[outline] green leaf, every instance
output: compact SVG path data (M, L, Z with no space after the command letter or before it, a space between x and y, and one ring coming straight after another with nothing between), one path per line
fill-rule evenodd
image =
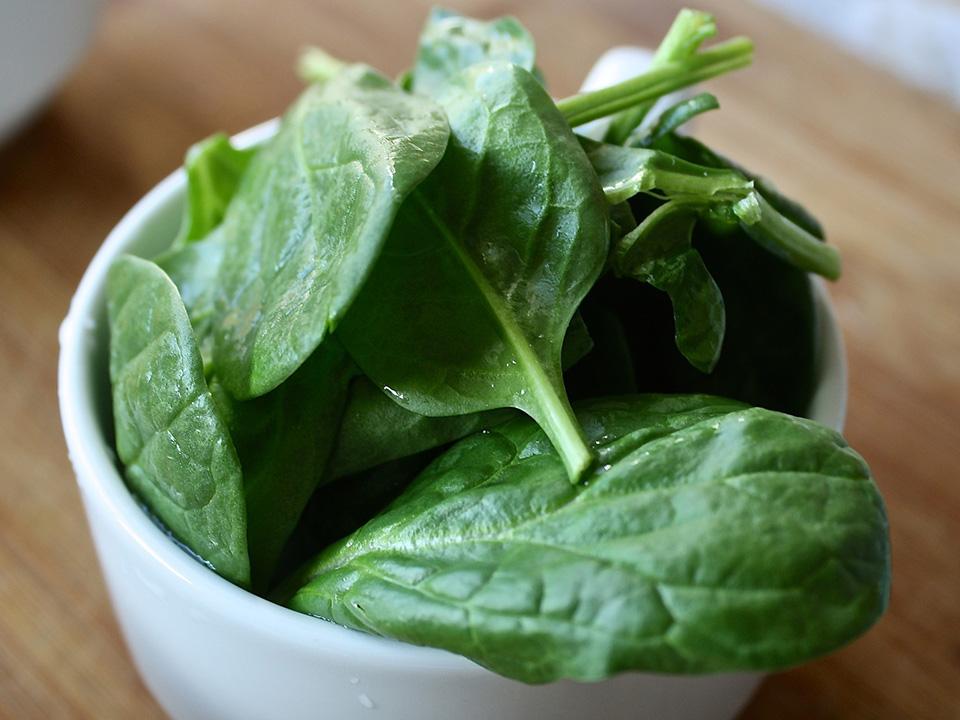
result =
M249 550L254 588L266 589L273 576L282 551L310 498L319 485L331 478L327 470L338 434L354 365L334 338L328 338L287 381L266 395L244 402L233 402L231 428L243 471L247 513Z
M501 409L443 417L432 417L416 413L395 402L393 397L364 377L359 377L352 381L349 398L336 443L336 450L330 464L330 477L337 478L363 471L400 458L410 456L448 444L480 430L493 427L515 416L513 410ZM562 366L567 369L580 361L592 348L593 342L582 318L578 312L571 322L563 345Z
M481 63L500 61L512 63L531 72L535 71L535 47L533 37L515 18L507 16L488 21L476 20L442 8L432 8L420 37L416 59L410 78L412 91L432 96L442 94L448 85L460 71Z
M536 79L517 65L478 65L461 74L440 100L449 117L452 135L447 153L437 169L404 205L383 254L341 327L341 338L365 374L407 408L424 415L460 414L513 406L533 416L556 444L574 479L592 462L564 393L560 369L562 341L576 308L603 268L608 246L608 214L594 172L568 126Z
M180 231L173 244L173 248L179 248L206 237L223 219L225 212L258 148L238 149L233 147L226 135L218 133L191 147L187 154L184 167L187 175L187 196Z
M674 131L698 115L714 109L719 109L719 103L716 97L709 93L704 92L680 101L668 108L661 114L652 130L638 145L648 147L662 137Z
M335 327L359 290L388 233L402 200L428 175L443 154L449 130L442 111L426 98L409 95L375 72L363 66L350 66L324 84L310 86L287 114L277 135L257 154L223 222L227 254L220 270L215 322L214 363L221 381L234 396L243 399L267 393L292 374Z
M308 568L289 606L353 628L460 653L501 674L527 682L548 682L563 678L590 681L628 670L676 673L766 670L794 665L833 650L864 632L884 612L889 590L889 540L884 507L865 463L835 432L808 421L705 396L647 397L592 402L578 415L602 462L581 485L567 484L562 462L542 433L526 418L464 440L433 462L389 508L350 537L325 551Z
M628 199L639 193L648 193L659 197L694 198L704 203L737 201L745 197L753 190L753 184L736 171L691 163L676 156L653 149L626 147L599 142L579 137L609 202L614 205Z
M216 226L207 237L180 247L171 248L155 258L156 262L177 286L189 316L204 364L205 374L209 376L213 354L213 336L215 316L214 304L217 290L217 278L226 247L222 226Z
M690 365L676 348L674 311L666 294L631 278L616 278L611 272L595 284L586 301L614 313L622 323L633 360L639 392L692 392L719 395L795 415L806 415L817 377L817 357L814 296L809 276L757 245L735 224L731 231L719 234L701 220L694 229L693 246L701 256L723 296L725 326L722 353L713 371L708 375ZM596 347L592 354L606 352L607 337L590 328ZM646 207L637 209L638 217L650 212Z
M647 283L667 293L673 306L676 345L685 358L695 367L706 373L711 372L719 359L725 331L725 314L723 296L698 251L692 247L691 234L697 218L697 209L673 200L662 205L645 218L636 229L627 234L618 245L614 266L618 274Z
M112 264L107 281L108 311L111 331L110 362L117 453L124 466L128 483L148 507L176 537L224 577L242 586L249 586L250 572L247 551L245 506L240 465L225 422L204 380L202 363L189 320L175 285L155 263L124 255Z
M330 464L330 477L338 478L372 468L387 462L447 444L480 430L500 424L514 415L510 410L501 409L444 417L429 417L409 410L392 400L376 385L367 378L359 377L352 382L347 407L342 420L334 454Z

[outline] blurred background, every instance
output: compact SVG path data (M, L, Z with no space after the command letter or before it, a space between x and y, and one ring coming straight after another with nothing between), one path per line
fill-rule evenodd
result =
M393 75L409 64L429 2L360 0L0 0L0 628L0 718L162 718L130 665L104 593L60 433L56 405L56 330L83 270L109 230L140 196L179 165L188 145L217 130L233 133L282 112L301 87L292 70L300 47L312 43L343 59L363 60ZM747 34L757 42L756 66L710 84L725 110L705 117L697 130L709 144L771 178L817 214L845 258L845 277L831 288L848 344L851 379L847 437L869 459L888 504L894 552L894 588L890 612L870 634L833 656L768 679L744 718L960 718L960 491L954 451L960 444L960 266L957 254L960 201L960 0L707 0L688 3L717 14L721 37ZM595 0L581 3L544 0L451 0L445 4L473 16L517 15L538 39L539 59L555 96L572 94L595 59L612 44L655 45L682 4L673 0Z

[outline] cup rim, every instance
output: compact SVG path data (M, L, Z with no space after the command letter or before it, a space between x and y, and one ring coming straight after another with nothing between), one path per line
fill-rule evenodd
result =
M325 620L302 614L235 586L187 554L162 531L141 508L123 480L105 432L97 417L93 383L94 347L90 335L103 308L106 274L114 258L126 250L151 219L185 192L186 174L181 166L155 186L130 209L108 235L84 273L59 332L58 396L61 419L70 460L86 503L95 503L149 561L161 567L172 581L186 588L195 602L246 632L270 636L283 644L363 658L365 662L381 665L397 664L461 675L490 674L489 670L460 655L439 649L412 645L396 640L362 633ZM824 282L813 282L817 325L817 388L809 414L825 424L842 430L847 392L846 363L842 337ZM274 118L233 136L233 143L242 148L261 142L274 133L280 121Z

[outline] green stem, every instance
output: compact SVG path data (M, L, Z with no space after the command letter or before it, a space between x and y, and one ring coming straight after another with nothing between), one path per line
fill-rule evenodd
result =
M341 72L347 64L316 47L309 47L302 52L298 62L298 73L303 80L309 83L322 83L329 80Z
M569 97L558 102L557 106L572 127L625 110L637 104L656 99L668 93L748 65L752 60L753 43L747 38L734 38L682 61L670 62L610 87Z
M716 24L713 17L707 13L683 8L678 14L650 62L649 69L654 69L672 61L681 61L695 54L704 40L716 34ZM605 142L620 145L625 144L631 134L643 121L656 101L648 101L634 106L617 114L612 120L604 138Z
M838 251L833 247L821 241L777 211L760 193L753 193L751 197L755 200L759 207L759 219L753 222L744 220L741 224L745 232L758 244L800 269L818 274L830 280L837 280L841 273L841 261ZM735 211L742 219L742 214L736 205Z

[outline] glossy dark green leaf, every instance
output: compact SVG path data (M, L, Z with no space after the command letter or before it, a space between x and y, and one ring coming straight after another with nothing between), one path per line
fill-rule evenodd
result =
M719 103L715 95L704 92L677 102L662 113L648 135L638 144L643 147L648 147L662 137L674 131L698 115L719 108Z
M476 20L442 8L433 8L420 37L415 63L410 75L410 86L413 91L433 96L443 93L452 79L464 69L485 62L506 61L533 72L535 68L535 46L532 36L515 18L506 16L489 21Z
M357 629L458 652L499 673L528 682L600 679L621 671L698 672L775 669L806 661L852 640L872 625L886 607L889 585L889 542L884 507L865 463L836 433L812 422L705 396L640 397L592 402L578 415L602 462L582 484L568 484L561 461L543 433L525 418L460 442L438 459L386 510L353 535L321 554L308 568L289 606Z
M697 392L726 396L751 404L796 415L806 415L816 382L817 356L814 297L809 276L758 246L736 224L731 231L718 235L704 222L698 222L693 233L693 246L701 256L723 297L725 316L724 339L720 357L712 373L706 374L690 365L676 348L674 312L667 294L633 279L606 275L594 287L587 299L615 314L622 323L634 363L638 387L641 392ZM605 337L593 334L597 354L604 352Z
M238 187L243 176L258 148L236 149L225 134L218 133L191 147L187 154L184 166L187 176L187 196L180 230L173 247L181 247L206 237L222 220L228 206Z
M574 478L592 461L564 394L560 368L562 342L575 309L601 271L608 251L608 212L595 175L578 142L539 83L530 73L514 65L477 65L457 77L440 101L449 116L452 134L447 153L437 169L410 198L399 215L383 253L341 327L341 338L363 371L405 407L425 415L460 414L513 406L533 416L553 439Z
M719 359L725 331L725 314L723 296L697 250L692 247L691 236L697 217L697 207L671 201L655 209L636 228L621 239L616 252L614 268L619 275L647 283L668 294L673 308L676 345L685 358L695 367L706 373L711 372Z
M279 558L307 503L317 487L331 477L327 472L330 459L339 431L349 385L354 366L334 338L328 338L288 380L266 395L248 401L232 403L231 430L242 466L247 510L248 540L253 582L255 589L265 589L272 578Z
M147 506L178 539L229 580L246 587L250 581L243 486L240 465L225 422L204 380L202 362L187 314L175 285L155 263L124 255L113 263L108 276L107 291L111 333L110 362L117 454L124 464L127 481Z
M392 400L376 385L366 377L355 378L351 385L349 399L343 418L330 467L331 477L338 478L375 467L383 463L447 444L477 431L498 425L514 415L510 410L500 409L443 417L429 417L407 409Z
M337 323L359 290L386 237L402 200L428 175L443 154L449 130L442 111L429 100L405 93L380 75L363 66L349 66L326 83L310 86L287 114L277 135L260 150L249 168L222 224L227 250L220 272L216 311L214 361L218 376L233 395L242 399L267 393L295 371Z
M516 413L506 408L459 415L434 417L421 415L403 407L364 376L353 381L330 468L330 476L336 478L370 469L387 462L437 448L483 429L493 427L513 417ZM577 312L572 320L563 344L562 365L564 369L574 365L590 352L593 346L593 341L583 320Z

